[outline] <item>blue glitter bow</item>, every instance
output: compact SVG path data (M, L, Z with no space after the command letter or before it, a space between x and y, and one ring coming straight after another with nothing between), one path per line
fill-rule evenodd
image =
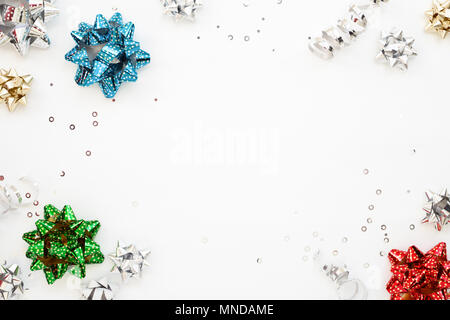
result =
M75 80L78 85L86 87L98 82L106 98L114 98L122 83L127 82L135 82L138 77L137 70L150 63L150 54L140 49L140 43L133 40L135 27L132 21L124 24L121 13L116 13L109 21L102 15L97 15L94 26L81 22L78 31L74 31L70 34L77 44L71 51L66 54L65 59L78 65L78 69L76 75Z

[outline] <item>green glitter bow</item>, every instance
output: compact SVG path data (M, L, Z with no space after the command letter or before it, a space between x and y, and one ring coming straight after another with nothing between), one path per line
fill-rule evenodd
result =
M44 207L45 219L36 221L36 230L24 234L23 239L30 245L26 253L26 257L32 259L31 271L44 270L45 275L48 283L53 284L57 279L61 279L71 265L70 273L82 279L86 276L86 264L103 263L104 257L100 250L100 246L96 243L93 240L100 227L99 221L91 221L77 220L70 206L65 206L61 212L52 205L48 205Z

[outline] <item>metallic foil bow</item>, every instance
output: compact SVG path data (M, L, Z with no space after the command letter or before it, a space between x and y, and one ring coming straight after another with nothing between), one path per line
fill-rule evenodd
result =
M166 14L173 17L177 20L180 20L185 18L191 20L195 20L197 10L202 6L202 0L160 0L163 6Z
M34 78L30 75L19 76L14 68L12 68L8 71L0 68L0 102L4 102L7 106L10 111L14 111L19 104L26 105L27 103L26 95L28 94L31 88L31 83Z
M65 59L78 65L78 68L75 79L76 83L81 86L89 86L95 83L99 84L106 98L111 98L115 96L123 82L136 82L138 77L137 70L150 63L150 54L140 49L140 43L133 40L135 27L133 23L129 22L124 25L121 13L116 13L109 21L102 15L97 15L96 20L93 26L86 23L81 23L78 30L70 33L77 44L71 51L66 54Z
M114 294L113 290L111 286L106 278L103 278L97 281L94 280L89 282L88 286L84 289L82 293L83 297L87 300L113 300L114 296Z
M15 298L24 293L24 284L20 277L20 270L18 265L10 265L8 268L5 261L5 264L0 264L0 300L7 300Z
M397 67L402 70L407 70L408 68L409 57L418 55L413 46L415 39L411 37L405 37L402 30L394 29L389 32L382 32L380 42L382 47L376 59L382 59L388 62L391 67Z
M450 30L450 1L447 0L443 1L433 0L432 8L424 13L427 17L428 23L425 30L433 30L437 32L441 37L441 38L445 38Z
M72 274L80 278L84 278L86 274L86 264L96 264L104 262L104 257L100 250L100 246L96 243L93 240L100 227L99 221L91 221L77 220L70 206L65 206L61 212L52 205L47 205L44 210L45 216L45 220L38 220L36 223L37 230L23 234L23 239L30 245L26 253L27 257L33 260L31 267L31 271L44 270L45 275L48 283L52 284L63 276L70 266Z
M450 199L446 189L439 194L434 193L430 191L429 193L425 193L427 198L427 203L423 209L426 213L426 216L422 219L422 223L433 223L435 227L438 231L441 231L443 226L448 224L450 217Z
M27 54L30 46L41 48L48 48L50 45L50 40L48 36L45 23L59 14L59 10L53 6L53 0L0 0L0 46L10 42L22 56Z
M366 13L367 9L371 6L377 6L382 2L387 2L390 0L372 0L368 5L351 5L347 17L339 20L336 25L322 31L322 35L312 39L309 44L309 49L315 54L324 59L330 59L334 57L334 52L338 49L349 45L353 39L355 39L366 30L367 24L368 23Z
M140 276L144 267L150 265L146 260L146 258L151 252L146 250L142 251L137 249L136 246L132 245L125 246L118 242L115 253L108 255L114 264L112 272L118 272L121 276L124 281L130 278L136 278Z
M450 267L450 261L447 260L446 243L440 243L425 254L414 246L410 247L407 251L403 251L394 249L389 254L389 260L391 264L391 271L393 275L387 285L387 290L391 295L391 300L447 300L450 287L450 281L449 277Z

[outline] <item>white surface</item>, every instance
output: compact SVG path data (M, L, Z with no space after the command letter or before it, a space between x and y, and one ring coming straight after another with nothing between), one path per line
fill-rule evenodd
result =
M207 0L195 23L177 23L163 15L159 1L66 0L57 2L63 13L48 25L54 46L48 50L32 49L29 56L21 59L10 47L0 49L1 67L15 66L19 72L36 76L28 106L10 114L5 107L0 107L0 171L10 182L26 173L40 182L40 204L71 205L80 219L99 219L103 225L96 239L105 255L113 250L117 238L152 250L149 267L141 279L122 287L118 299L163 299L312 299L335 298L332 286L311 262L312 251L321 248L327 262L343 262L370 287L370 299L388 299L384 286L390 275L388 261L378 253L415 244L426 251L439 241L448 239L448 228L439 235L431 225L420 225L425 190L450 186L447 75L450 68L450 41L424 32L424 11L432 5L430 0L394 0L379 10L367 32L352 46L340 51L333 61L321 61L307 51L307 38L342 17L350 1L339 1L259 0L247 1L248 7L238 0ZM64 55L74 44L69 34L79 21L93 22L97 13L112 15L114 6L136 25L136 38L152 56L152 63L140 71L138 83L123 85L114 102L104 99L98 87L80 88L73 82L76 66L64 60ZM408 35L416 37L419 56L412 60L406 74L374 61L380 28L402 27ZM27 217L29 207L3 218L0 224L0 256L28 268L30 261L24 257L27 245L21 239L22 233L33 229L34 220ZM68 276L49 287L40 271L30 283L26 298L52 299L79 298L79 293L68 285ZM112 264L107 260L100 266L88 266L88 280L107 274ZM386 224L390 244L385 244L381 224ZM376 205L373 213L368 210L369 204ZM85 150L92 150L92 157L86 157ZM90 115L94 110L100 115L95 119ZM416 231L408 230L411 223L416 225ZM74 131L69 130L70 123L77 125ZM100 121L98 127L91 126L94 120ZM365 234L361 230L362 225L369 227ZM366 224L370 216L375 223Z

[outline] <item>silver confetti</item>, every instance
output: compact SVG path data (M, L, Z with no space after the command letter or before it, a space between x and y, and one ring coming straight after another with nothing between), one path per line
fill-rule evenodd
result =
M46 23L60 13L53 5L54 0L0 0L0 46L11 43L22 56L27 54L30 46L41 48L48 48L50 45L50 39L47 32Z
M407 70L408 66L409 58L418 55L413 46L415 39L411 37L405 37L402 30L396 29L395 28L388 32L383 31L381 34L381 38L380 42L382 46L381 50L377 56L378 59L382 59L388 62L391 67L397 67L403 70Z
M195 20L196 15L197 11L202 5L202 0L160 0L163 6L166 14L173 17L177 20L186 19L191 20Z
M103 278L97 281L96 280L90 281L88 285L82 292L83 297L87 300L113 300L114 297L114 293L112 288L110 284L106 278Z
M426 216L422 219L422 223L432 223L438 231L441 231L444 225L448 224L450 217L450 199L446 188L439 194L430 191L425 193L427 198L427 202L423 209L426 213Z
M124 246L118 241L116 250L114 254L110 254L109 257L114 264L112 271L113 272L119 273L124 281L130 278L135 278L140 277L144 266L149 266L149 263L145 260L150 253L151 252L146 250L144 251L139 250L133 245Z
M24 293L24 286L23 282L20 277L20 271L19 266L14 264L7 267L5 261L5 264L0 264L0 300L8 300L16 298Z

